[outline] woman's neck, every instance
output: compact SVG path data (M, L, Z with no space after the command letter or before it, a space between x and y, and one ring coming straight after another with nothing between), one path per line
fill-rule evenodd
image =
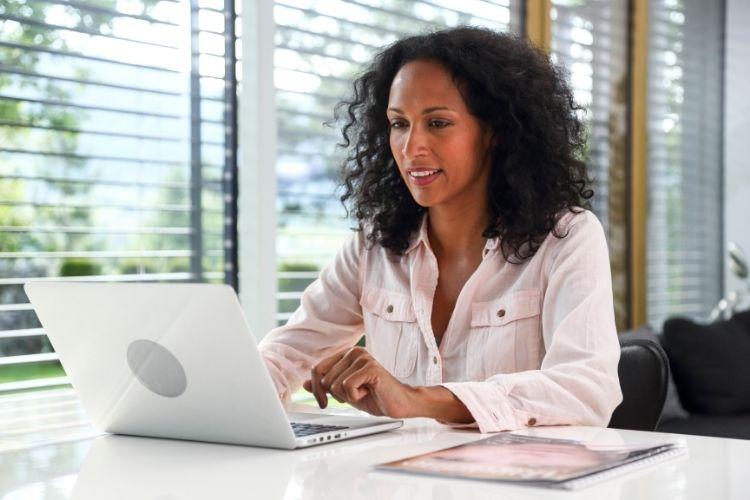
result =
M458 210L446 210L439 207L433 207L428 210L428 235L432 249L438 257L459 257L475 255L484 248L486 241L482 235L488 223L489 219L486 208L482 206L465 206Z

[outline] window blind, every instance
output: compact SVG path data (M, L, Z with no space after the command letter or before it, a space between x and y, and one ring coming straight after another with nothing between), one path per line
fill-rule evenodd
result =
M649 13L648 168L647 315L650 323L659 328L668 316L677 314L705 319L720 297L722 286L722 129L723 45L724 23L723 2L706 3L698 0L651 0Z
M628 80L628 2L624 0L553 0L551 11L551 59L565 69L577 103L586 110L580 115L586 122L588 138L585 158L593 181L592 185L595 195L591 201L593 210L605 228L609 245L618 328L623 329L627 323L628 302L627 291L627 169L628 136L627 132Z
M63 384L68 382L21 286L29 280L160 281L215 281L236 284L236 158L235 6L231 0L3 0L0 4L0 392Z
M279 0L274 3L276 30L274 62L278 129L277 173L278 185L277 212L278 311L277 322L282 325L297 307L303 289L317 277L319 271L334 255L348 233L351 223L344 218L345 214L335 193L337 172L344 155L335 148L341 137L338 130L322 126L331 117L334 104L348 96L353 77L365 68L375 54L389 44L406 35L465 24L489 27L499 31L518 30L520 26L520 5L514 0L467 0L463 2L444 0Z

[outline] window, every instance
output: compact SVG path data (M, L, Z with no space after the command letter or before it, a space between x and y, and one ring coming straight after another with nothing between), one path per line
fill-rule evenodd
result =
M722 123L723 49L723 10L719 2L708 7L700 0L651 0L650 5L648 87L648 177L647 302L649 323L659 328L667 316L676 314L705 319L720 297L722 289Z
M0 392L66 383L66 378L21 287L26 280L186 281L235 281L234 191L235 149L234 15L231 0L226 17L224 0L3 0L0 11Z
M405 35L464 24L480 25L501 31L520 29L520 7L515 0L468 0L461 2L442 0L277 0L274 5L276 32L274 64L278 126L277 178L278 182L277 213L278 312L276 321L282 325L297 307L303 289L317 277L319 271L333 256L347 234L351 225L334 193L337 172L344 154L335 148L340 139L339 131L323 125L332 115L334 105L348 96L352 80L359 71L363 70L376 52Z
M605 229L610 250L616 313L619 328L624 329L628 316L627 277L627 204L628 137L627 130L628 80L627 68L628 56L628 2L624 0L553 0L551 12L551 56L554 62L566 68L577 103L586 109L582 116L587 124L588 146L585 159L592 177L595 196L592 200L592 207Z
M0 5L0 392L66 383L63 372L21 287L26 280L209 281L236 283L236 64L235 0L4 0ZM352 81L378 51L402 36L465 23L520 32L522 4L516 0L271 0L275 33L273 61L277 137L277 324L285 322L298 305L301 293L338 249L351 224L334 193L343 152L337 149L340 131L324 126L337 102L348 97ZM648 126L649 138L648 300L649 320L657 326L669 313L705 317L721 292L721 108L723 12L695 0L654 0L650 2ZM552 59L566 67L590 135L586 155L594 180L594 210L605 227L610 245L618 324L622 328L627 317L627 111L629 104L627 65L628 2L624 0L552 0L550 14Z

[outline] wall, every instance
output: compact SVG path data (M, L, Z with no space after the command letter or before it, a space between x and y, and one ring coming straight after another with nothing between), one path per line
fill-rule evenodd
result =
M740 245L750 259L750 62L750 32L747 28L750 23L750 0L727 0L726 29L725 90L725 142L724 146L725 160L725 220L724 225L725 241L733 241ZM740 282L725 265L725 291L738 289Z
M275 167L276 137L275 100L273 78L274 31L273 10L273 0L242 0L242 78L239 115L240 147L238 217L239 289L242 306L256 339L260 340L266 333L276 326L276 260L275 253L276 231L276 176Z

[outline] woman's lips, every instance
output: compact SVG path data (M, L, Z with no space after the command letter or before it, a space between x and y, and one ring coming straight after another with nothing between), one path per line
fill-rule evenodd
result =
M429 184L433 182L440 174L443 170L435 169L426 169L422 170L418 170L408 171L408 175L412 183L419 186L424 186Z

